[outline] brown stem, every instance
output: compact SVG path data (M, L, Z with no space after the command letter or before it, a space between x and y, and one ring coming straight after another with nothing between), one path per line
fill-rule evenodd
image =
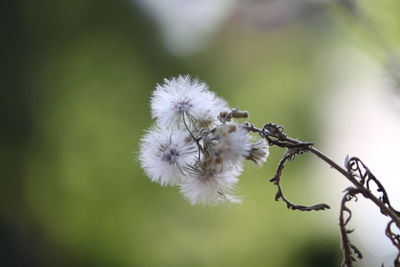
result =
M395 267L400 267L400 235L392 232L391 227L394 223L400 230L400 212L396 210L391 206L388 195L385 189L378 179L372 174L362 161L357 158L346 159L345 168L342 167L327 156L314 147L313 143L303 142L289 137L283 132L283 127L273 123L266 123L262 129L257 128L246 121L243 125L248 131L258 133L262 138L266 139L271 146L276 146L287 149L278 165L275 176L269 180L279 187L275 197L276 200L282 199L286 203L288 208L303 211L318 210L330 207L325 204L320 204L309 207L300 205L293 204L284 196L280 181L284 166L287 161L294 159L295 155L310 152L322 160L349 180L355 186L346 189L342 200L339 221L342 239L342 246L344 257L342 266L352 266L352 262L357 260L353 257L353 253L358 259L362 258L361 252L349 241L348 234L353 231L346 230L346 226L351 217L351 210L345 206L346 202L354 198L359 194L372 201L380 210L383 215L390 217L390 221L387 226L386 235L398 249L398 254L394 262ZM383 195L378 198L370 189L370 181L375 183L378 192ZM346 211L350 217L344 219Z
M352 175L347 171L345 170L336 163L314 147L310 147L306 149L315 155L319 158L326 162L329 166L333 168L339 172L358 188L364 188L362 184L355 179L353 175ZM383 214L389 216L396 224L399 229L400 227L400 218L393 210L389 208L385 205L373 194L368 190L363 190L363 195L367 198L374 202L380 209Z

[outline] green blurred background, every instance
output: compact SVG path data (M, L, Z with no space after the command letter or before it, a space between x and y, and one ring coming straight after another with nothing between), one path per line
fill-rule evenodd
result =
M107 0L57 1L43 0L31 1L13 0L0 3L1 51L1 121L0 244L0 266L338 266L341 260L340 243L336 221L325 220L322 213L305 213L288 211L283 203L274 201L275 188L268 182L283 151L272 147L268 163L260 168L248 164L241 178L238 194L243 196L243 204L237 206L207 207L190 206L180 195L177 188L163 188L150 182L136 160L139 138L150 125L149 98L154 86L165 78L180 74L190 74L203 80L233 107L249 110L252 122L259 126L270 121L281 123L292 137L319 142L323 138L319 134L319 101L329 93L333 61L346 61L346 55L335 54L339 47L348 45L357 47L384 67L386 57L400 40L400 2L396 0L346 1L236 1L221 7L222 20L214 25L205 18L211 29L207 36L190 31L199 47L192 46L193 40L164 41L169 37L145 1ZM309 167L311 157L305 156L288 166L284 175L285 191L292 201L310 204L328 200L315 197L309 177L317 175ZM188 12L191 3L196 10L195 1L160 1L159 10L163 12L163 5L175 8L176 14Z

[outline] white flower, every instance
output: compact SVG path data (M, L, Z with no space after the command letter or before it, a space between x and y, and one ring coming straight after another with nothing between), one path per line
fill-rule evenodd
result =
M208 205L219 204L225 202L230 202L239 203L241 200L231 194L231 193L238 180L237 176L241 173L241 168L238 167L224 170L221 169L222 165L220 164L211 164L211 166L207 166L203 168L198 168L194 167L194 171L192 171L190 176L185 179L180 186L180 191L189 202L193 205Z
M214 134L211 137L211 141L209 144L209 149L211 149L217 159L223 163L234 165L240 163L247 157L248 157L251 149L251 145L249 140L250 136L247 131L237 123L228 123L226 124L222 124L217 127Z
M208 86L204 83L186 76L180 76L170 79L171 80L165 79L164 84L158 85L153 93L151 104L152 117L156 119L160 127L166 128L175 125L181 126L185 123L190 127L201 122L201 124L210 124L216 121L220 112L228 109L226 103L223 99L216 96L215 93L208 90Z
M188 165L194 165L198 151L195 143L187 131L182 131L176 130L172 131L167 129L160 129L156 127L152 127L144 136L141 140L139 158L142 167L151 180L151 181L160 183L162 186L178 184L184 176L183 169Z
M246 159L251 160L258 165L260 165L264 162L265 162L269 154L269 149L268 145L264 139L260 139L259 141L252 143L251 144L251 149L249 154L246 158Z

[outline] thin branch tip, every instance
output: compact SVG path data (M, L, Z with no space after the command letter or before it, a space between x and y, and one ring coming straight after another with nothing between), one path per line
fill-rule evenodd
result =
M292 203L284 195L281 183L281 178L286 162L295 160L296 156L309 152L313 154L345 177L352 185L344 190L341 204L339 222L342 240L343 259L342 266L351 267L355 261L361 260L363 256L361 252L355 245L351 243L348 235L355 231L346 228L352 217L352 212L345 204L352 200L357 201L360 195L374 203L380 210L383 215L391 219L387 226L385 234L390 239L392 243L398 250L398 254L394 261L394 267L400 267L400 234L394 233L391 227L396 226L398 231L400 228L400 212L395 209L391 204L389 197L382 183L375 177L364 163L359 158L346 156L344 160L344 168L339 165L327 156L315 148L313 142L302 142L296 139L289 137L284 131L283 127L274 123L266 123L261 130L248 122L244 122L245 127L250 131L257 133L267 141L270 146L277 146L286 149L276 169L275 174L269 181L278 187L275 196L275 200L285 202L288 209L304 211L316 211L330 209L330 206L324 203L311 206L305 206ZM376 193L371 191L371 184L374 184L376 188Z

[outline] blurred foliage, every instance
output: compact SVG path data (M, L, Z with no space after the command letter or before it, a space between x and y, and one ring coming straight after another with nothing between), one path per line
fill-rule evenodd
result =
M162 188L145 177L136 160L139 138L151 123L148 101L155 84L164 78L183 73L189 73L207 82L213 90L228 100L231 106L249 110L252 122L260 126L269 120L283 124L292 136L308 140L317 140L316 104L324 91L323 71L329 68L329 62L320 62L330 48L345 42L354 42L351 33L364 27L339 7L325 9L273 30L263 31L229 20L213 39L207 49L186 57L174 57L164 50L156 26L132 2L121 0L117 1L93 0L63 2L41 0L37 1L10 1L0 4L2 35L0 47L4 55L2 63L2 96L1 167L3 171L0 187L0 246L2 266L338 266L339 237L333 234L337 222L321 227L319 213L288 212L283 204L272 201L276 189L266 181L272 174L282 151L272 148L269 163L260 169L248 164L240 183L239 194L245 197L241 206L193 207L183 200L176 188ZM360 5L391 43L400 40L399 1L375 1ZM307 158L287 167L284 179L287 194L296 202L318 202L308 191ZM366 48L380 46L368 37L361 37ZM352 20L352 27L345 23Z

